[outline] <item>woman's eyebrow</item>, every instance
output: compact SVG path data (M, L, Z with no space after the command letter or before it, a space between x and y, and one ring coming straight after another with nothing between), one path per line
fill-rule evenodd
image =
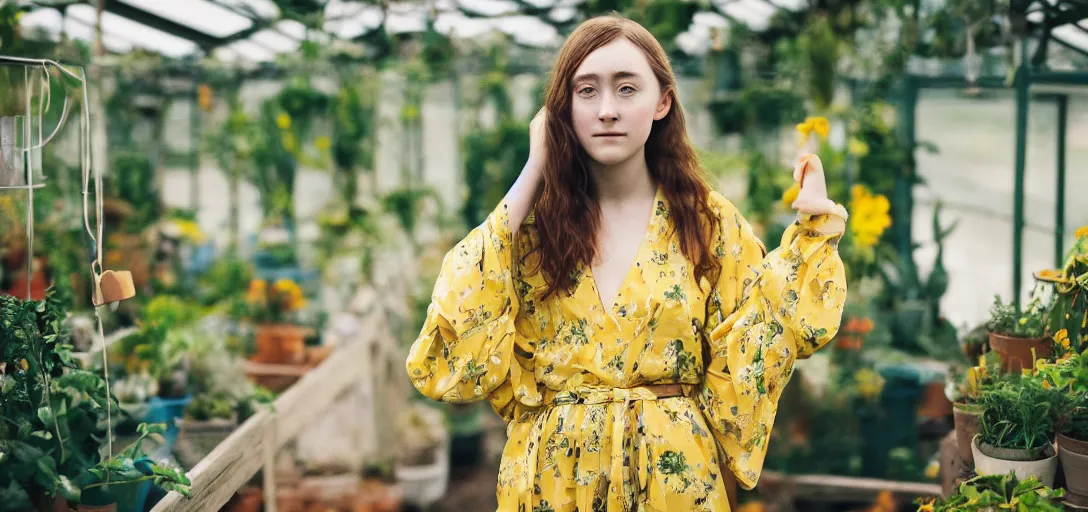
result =
M627 79L632 78L638 78L640 75L634 72L628 71L618 71L612 74L613 80ZM574 77L574 82L585 81L600 81L600 75L593 73L584 73Z

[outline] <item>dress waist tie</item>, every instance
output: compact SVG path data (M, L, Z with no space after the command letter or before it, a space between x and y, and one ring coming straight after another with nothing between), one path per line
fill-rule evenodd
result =
M656 400L662 398L685 396L684 384L654 384L628 388L605 388L585 387L556 393L551 405L580 404L592 405L609 403L621 407L618 414L614 414L612 427L608 495L608 509L618 502L624 511L630 510L623 488L624 483L623 462L624 451L623 446L626 428L628 406L634 401Z

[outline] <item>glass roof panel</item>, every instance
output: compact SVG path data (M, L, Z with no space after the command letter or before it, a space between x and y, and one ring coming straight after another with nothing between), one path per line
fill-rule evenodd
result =
M459 12L445 12L439 14L435 21L435 30L444 35L456 38L473 38L481 36L493 30L494 26L489 20L480 18L470 18Z
M109 12L104 12L102 16L102 23L103 31L118 34L125 34L125 38L135 46L159 53L165 56L177 58L195 54L200 50L194 42L164 32ZM86 4L74 4L67 9L70 17L92 27L96 16L95 8Z
M271 0L216 0L216 2L222 5L231 7L239 11L248 13L258 18L268 20L280 18L280 11L276 4Z
M237 60L252 62L266 62L274 60L276 56L274 52L251 41L245 40L240 40L227 45L221 48L227 51L227 55L232 54L237 57ZM215 56L220 57L218 53Z
M386 22L386 28L391 34L420 32L426 29L426 17L424 11L418 8L413 8L409 9L403 8L394 9L390 8Z
M300 22L293 20L283 20L278 22L273 26L282 34L288 37L298 40L302 40L306 38L306 27Z
M248 39L253 42L276 53L281 53L292 52L298 49L301 41L284 35L277 30L273 29L265 29L251 35Z
M526 45L542 47L556 45L560 40L560 36L555 27L534 16L512 16L495 20L495 26L520 43Z
M481 15L488 16L498 16L518 13L520 10L517 3L509 0L457 0L455 3L465 10Z
M719 5L722 11L755 30L762 30L766 28L769 23L770 17L775 13L776 9L760 0L731 0L733 1L720 2Z
M382 20L382 12L379 6L339 0L332 0L325 6L325 21L323 26L324 30L342 39L353 39L379 26Z
M123 0L122 2L168 20L194 29L216 37L223 38L252 27L253 23L250 19L224 7L206 0L185 0L184 2L156 0Z
M69 38L92 43L94 39L94 32L91 26L75 20L65 24L59 11L49 8L42 8L26 14L22 17L20 22L24 29L24 33L30 37L34 37L40 34L53 41L59 41L62 26L66 29ZM103 38L104 45L107 50L114 53L123 53L132 51L132 44L115 34L104 31Z
M554 8L550 11L549 16L552 20L559 22L567 22L573 19L578 13L577 9L573 6L559 6Z
M1052 29L1051 34L1062 41L1074 47L1084 51L1088 51L1088 32L1079 28L1073 24L1067 24ZM1082 20L1079 26L1088 27L1088 20Z
M48 37L49 40L58 41L60 32L63 25L63 18L59 11L49 8L41 8L25 14L20 19L21 26L25 29L30 29Z

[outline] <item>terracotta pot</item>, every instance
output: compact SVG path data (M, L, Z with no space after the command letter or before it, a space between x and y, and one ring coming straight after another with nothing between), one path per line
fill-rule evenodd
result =
M281 489L276 491L276 507L279 512L305 512L307 500L303 493L296 489Z
M306 361L305 338L307 329L300 326L289 324L261 324L256 327L256 358L259 362L275 364L302 364Z
M1053 446L1047 447L1041 456L1032 453L1028 450L1022 450L999 448L979 443L980 437L976 436L972 443L972 448L974 463L979 474L1006 474L1012 471L1018 479L1023 480L1031 476L1037 477L1041 483L1049 487L1053 487L1058 463L1058 455Z
M1025 368L1032 369L1034 360L1049 358L1053 352L1053 342L1050 337L1032 338L1020 338L1007 336L994 333L989 333L989 346L1001 355L1006 372L1018 373Z
M931 418L936 419L943 418L953 413L953 403L949 400L945 394L943 381L933 381L923 387L921 397L917 413L921 418Z
M1065 478L1067 491L1070 495L1071 501L1075 503L1088 503L1088 442L1078 440L1059 434L1057 440L1061 465Z
M260 512L263 508L263 492L262 488L255 486L245 486L237 492L235 499L231 508L232 512Z
M402 492L399 486L387 484L378 480L369 479L364 481L352 504L351 512L397 512L401 510L402 504Z
M48 284L48 280L44 270L45 264L41 258L34 259L34 269L30 276L30 299L39 301L44 299ZM27 275L25 269L25 260L24 265L13 273L12 286L7 292L8 294L22 299L27 298Z
M980 413L965 409L962 404L957 404L953 407L954 421L954 427L956 434L957 446L959 454L963 461L973 466L973 454L971 446L974 438L980 431Z
M112 504L99 506L89 505L85 505L81 504L77 506L77 512L116 512L116 503Z

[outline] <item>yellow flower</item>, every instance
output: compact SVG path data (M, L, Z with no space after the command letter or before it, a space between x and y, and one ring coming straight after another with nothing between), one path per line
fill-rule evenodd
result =
M940 464L938 460L931 460L927 465L924 471L924 476L930 479L936 479L939 475L940 468Z
M791 187L784 191L781 199L784 204L787 208L792 207L793 202L795 201L800 191L800 184L795 182Z
M1088 225L1078 228L1075 232L1075 236L1078 238L1083 238L1088 237Z
M24 371L28 370L29 366L27 359L23 358L25 359L21 359L20 364L21 369Z
M287 152L292 153L297 149L297 142L293 134L288 132L282 134L281 138L281 142L283 147Z
M1053 337L1056 344L1067 350L1070 348L1070 338L1069 340L1067 329L1061 329L1055 333Z
M764 512L767 510L766 506L763 502L759 501L753 501L739 505L737 512Z
M863 141L859 139L855 138L851 138L848 144L848 150L851 155L858 157L863 157L869 154L869 148L867 144Z
M884 384L884 380L882 376L872 369L865 368L858 371L855 375L855 380L858 388L858 392L863 398L870 399L874 399L880 395Z
M291 119L289 115L285 113L282 113L277 116L276 121L277 126L281 129L285 130L291 128Z
M183 236L190 241L198 244L204 242L205 236L196 222L188 220L178 219L173 222Z
M802 137L802 142L810 137L812 133L816 133L818 137L825 140L829 137L830 127L829 121L826 117L819 116L815 117L807 117L804 122L797 125L796 128Z
M331 146L331 139L327 136L319 136L314 140L314 144L316 148L323 151L328 150Z
M917 510L917 512L934 512L934 506L935 500L930 499L927 501L922 503Z
M852 199L851 203L850 220L851 233L857 246L864 248L869 248L875 246L885 231L892 223L889 213L890 209L890 203L886 197L880 194L872 194L865 185L855 184L851 191Z
M257 279L252 281L251 281L247 296L247 301L254 303L264 303L267 291L267 283L262 279Z

